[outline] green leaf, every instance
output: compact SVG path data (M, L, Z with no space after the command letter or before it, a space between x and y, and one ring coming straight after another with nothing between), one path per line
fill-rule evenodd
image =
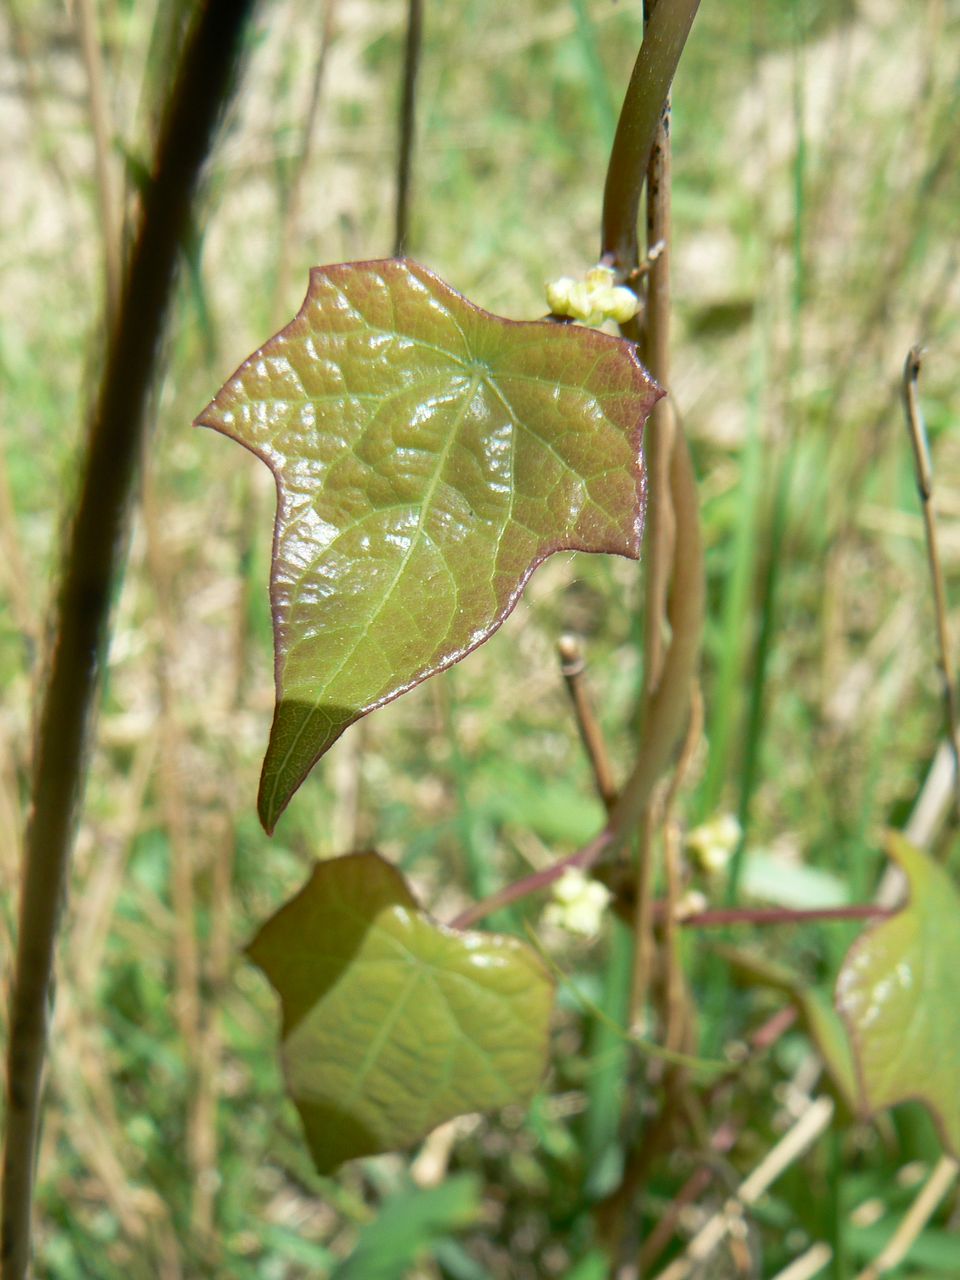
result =
M840 907L849 903L849 892L846 884L841 877L824 869L807 865L762 849L750 849L744 856L740 885L743 897L795 909L810 909Z
M493 316L470 303L426 269L403 259L315 268L299 315L243 364L195 421L235 438L267 463L276 477L278 500L271 583L276 659L276 710L260 783L259 811L268 832L314 764L352 722L465 656L491 635L509 614L534 568L551 553L569 549L639 556L644 488L639 449L642 424L659 395L629 342L574 325L514 322Z
M795 990L797 1003L807 1029L822 1056L834 1088L850 1113L856 1113L859 1103L859 1086L849 1033L827 993L819 988L799 989Z
M944 1141L954 1155L960 1155L960 1006L957 995L960 972L960 894L944 870L897 834L890 833L890 853L902 867L910 885L907 905L892 917L866 930L850 949L839 974L836 989L837 1006L850 1030L864 1102L874 1112L912 1098L923 1102L932 1112Z
M277 989L282 1001L282 1057L288 1088L298 1109L317 1169L327 1174L345 1160L405 1147L451 1117L525 1101L533 1095L545 1071L553 985L536 954L518 938L475 932L459 932L433 922L417 905L400 873L376 854L366 852L319 863L305 887L264 925L247 951Z
M389 1198L382 1206L376 1218L362 1229L356 1248L335 1270L331 1280L401 1280L416 1261L438 1238L471 1225L480 1216L482 1184L472 1175L463 1174L446 1178L442 1184L431 1188L413 1187Z

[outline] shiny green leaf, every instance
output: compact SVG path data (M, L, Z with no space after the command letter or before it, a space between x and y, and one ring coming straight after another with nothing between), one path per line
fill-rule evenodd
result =
M871 1112L911 1099L922 1101L932 1112L945 1143L955 1155L960 1155L960 931L960 895L945 870L897 835L890 836L890 851L907 875L910 899L901 911L865 931L849 951L837 980L836 1003L850 1030L864 1101Z
M274 471L278 494L271 586L275 639L277 704L261 780L259 810L268 832L312 766L351 723L468 654L504 622L534 568L551 553L569 549L639 556L644 488L640 458L641 427L659 393L640 364L633 344L580 326L506 321L475 307L428 271L407 260L391 260L316 268L299 315L244 363L196 420L244 443Z
M518 938L453 930L433 922L418 906L399 872L374 853L350 855L318 864L306 886L266 923L247 950L280 994L282 1005L282 1061L289 1090L299 1111L317 1168L324 1174L350 1158L406 1147L452 1116L528 1100L545 1071L553 985L535 953Z

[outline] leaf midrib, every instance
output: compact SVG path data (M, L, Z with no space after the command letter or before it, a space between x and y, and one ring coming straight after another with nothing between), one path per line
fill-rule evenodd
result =
M270 804L272 812L283 775L296 748L320 707L322 695L328 690L347 664L353 659L359 646L382 614L402 577L413 554L423 538L425 520L453 447L459 440L459 434L463 419L481 384L489 385L488 380L475 371L461 402L453 426L441 451L437 456L437 463L425 493L420 503L418 525L402 558L390 585L367 619L365 628L342 656L337 666L326 678L320 692L290 743L282 760L277 766L270 795ZM511 418L515 429L517 420L511 410Z

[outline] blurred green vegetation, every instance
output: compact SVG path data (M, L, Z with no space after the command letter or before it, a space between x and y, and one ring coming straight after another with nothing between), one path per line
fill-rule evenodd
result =
M605 1276L596 1203L618 1186L639 1134L653 1134L628 1235L646 1240L701 1158L687 1122L657 1132L664 1074L571 999L560 999L552 1071L531 1111L457 1122L414 1154L356 1163L329 1180L314 1175L274 1058L275 1001L240 950L263 919L301 884L313 858L372 845L404 866L438 918L584 841L601 820L553 652L563 631L583 638L593 694L615 761L625 769L639 675L639 569L630 562L564 555L546 563L504 629L470 659L349 731L299 793L271 842L255 822L256 781L272 705L268 575L274 492L265 468L228 442L188 425L232 368L300 305L309 264L388 254L403 8L380 0L335 3L310 155L301 160L326 7L297 0L263 5L241 94L225 125L186 260L111 655L64 933L39 1187L39 1276L59 1280L221 1277L597 1278ZM796 895L804 868L826 872L849 902L870 898L883 867L878 834L909 814L940 737L941 709L922 531L897 392L904 353L919 338L929 348L921 388L933 442L943 550L951 599L960 585L960 439L950 428L957 414L960 11L952 0L749 0L735 5L704 0L674 91L674 392L700 473L710 601L703 680L707 733L677 807L685 825L733 812L743 825L740 900L752 857L767 856ZM87 89L77 35L67 8L9 1L0 14L2 274L0 297L0 827L0 955L8 971L35 692L58 551L103 342L103 268ZM608 143L642 30L641 7L626 0L427 5L410 252L482 306L521 319L543 314L543 281L593 264ZM714 1257L710 1276L735 1275L747 1255L770 1277L816 1239L831 1243L833 1280L853 1275L877 1254L940 1148L926 1113L911 1105L870 1125L838 1122L759 1204L739 1253ZM181 27L193 4L99 3L116 195L131 226ZM795 1028L698 1101L701 1130L738 1135L678 1231L685 1240L783 1133L794 1089L817 1073L809 1040ZM688 932L682 943L706 1047L722 1053L781 1005L775 992L736 987L708 940ZM520 930L526 917L595 1004L622 1021L629 970L628 935L613 919L595 946L548 934L533 901L496 922ZM810 980L828 985L851 933L827 927L735 933ZM960 1275L956 1204L948 1200L895 1277ZM691 884L722 905L729 877L690 869Z

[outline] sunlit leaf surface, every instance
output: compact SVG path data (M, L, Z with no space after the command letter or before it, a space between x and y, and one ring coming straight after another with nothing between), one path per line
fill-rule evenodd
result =
M536 564L561 549L639 555L643 504L640 441L642 424L659 393L640 364L632 344L576 325L508 322L474 306L427 270L407 260L392 260L315 268L299 315L243 364L196 421L237 439L264 460L276 475L278 500L271 587L275 635L277 704L261 780L259 815L269 831L314 763L352 722L472 651L505 620Z
M956 1156L960 1153L960 895L944 870L897 835L892 837L891 852L904 869L910 886L908 904L894 916L868 929L854 944L844 962L836 987L837 1006L850 1027L865 1102L872 1112L912 1098L929 1105L946 1142Z
M537 1088L546 1064L553 984L533 950L516 938L476 932L458 932L434 923L420 910L399 872L372 852L319 863L306 887L263 926L248 951L276 988L282 1000L282 1056L288 1088L298 1108L317 1168L327 1173L346 1159L402 1148L454 1116L527 1100Z

